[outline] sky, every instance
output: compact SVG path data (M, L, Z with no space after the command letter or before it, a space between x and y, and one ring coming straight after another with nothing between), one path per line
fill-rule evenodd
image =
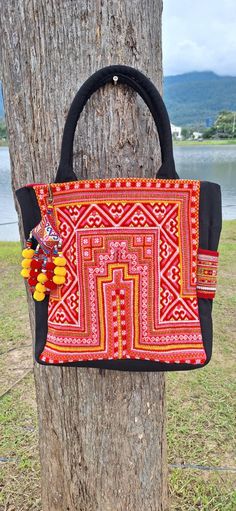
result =
M236 0L163 0L163 67L165 76L179 74L191 71L201 71L210 70L220 75L227 75L236 76Z

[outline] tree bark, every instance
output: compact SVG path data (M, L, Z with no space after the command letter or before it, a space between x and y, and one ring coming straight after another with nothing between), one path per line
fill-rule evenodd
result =
M148 75L160 89L162 78L161 45L161 22L162 0L153 0L116 2L111 0L56 1L52 0L0 0L1 14L2 75L5 107L9 138L13 190L31 182L46 182L54 180L58 164L62 131L69 106L80 85L94 71L108 64L126 64L136 67ZM167 482L165 435L165 381L162 373L128 373L88 368L52 368L35 364L34 369L39 421L43 511L162 511L166 509ZM127 176L154 176L161 160L157 134L150 114L140 97L127 87L109 85L94 94L85 108L78 125L74 147L75 172L85 178ZM29 298L30 315L33 328L32 298Z

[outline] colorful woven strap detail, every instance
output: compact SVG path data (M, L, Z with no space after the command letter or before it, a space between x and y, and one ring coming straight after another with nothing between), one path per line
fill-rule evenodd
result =
M50 295L48 310L48 328L47 341L39 359L50 364L91 360L118 359L139 359L173 363L203 364L206 359L200 326L196 288L197 253L199 241L199 202L200 182L187 180L144 179L112 179L108 180L84 181L52 184L55 218L63 244L62 252L67 261L66 283ZM42 215L46 211L47 185L34 186Z
M197 273L197 297L202 298L213 299L215 296L217 280L218 258L219 254L215 251L211 251L199 248L198 252Z

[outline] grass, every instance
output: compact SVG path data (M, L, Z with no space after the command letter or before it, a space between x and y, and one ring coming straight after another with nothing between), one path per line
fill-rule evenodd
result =
M203 369L184 373L168 373L167 378L167 419L168 459L170 464L186 464L235 468L236 462L232 457L235 450L235 424L234 419L236 388L233 367L233 359L235 351L236 329L235 307L236 301L236 221L224 221L220 246L220 270L217 295L214 305L214 351L211 363ZM29 374L9 393L1 401L0 424L1 433L0 456L8 458L8 462L0 464L0 486L2 490L0 498L0 511L41 511L40 496L40 472L37 445L38 439L37 420L33 374ZM178 468L171 468L169 476L170 498L169 511L232 511L236 509L235 472L229 470L220 472ZM24 284L19 274L20 260L21 260L19 243L0 243L0 257L2 272L0 287L2 302L0 308L1 328L0 326L1 351L24 345L29 342L28 312ZM6 381L12 381L12 361L9 353L0 357L0 370L4 390ZM29 366L31 358L31 348L22 348L11 353L18 353L13 363L20 368L23 350L29 353L26 357Z
M25 288L20 275L21 262L22 258L19 243L15 242L0 242L0 262L1 268L0 291L0 295L2 298L0 302L0 354L10 348L18 347L24 343L27 338L31 338L28 315Z
M235 145L236 143L236 139L216 139L218 140L212 139L204 139L201 141L185 140L179 141L175 140L174 142L174 146L193 146L214 145Z
M0 495L0 511L41 511L40 496L40 480L39 476L40 472L38 451L37 447L38 441L37 417L33 376L29 374L23 381L1 400L0 424L1 440L1 457L6 458L6 462L0 463L0 488L2 488Z
M236 461L233 455L236 451L235 426L236 386L233 363L235 350L236 332L236 319L235 315L236 291L236 221L226 221L223 225L220 247L220 268L217 295L213 306L214 328L214 348L212 362L201 370L188 373L170 373L167 377L167 432L169 456L169 463L196 464L204 466L219 466L236 467ZM233 511L236 507L235 472L209 472L178 469L172 469L170 474L171 510L194 511L199 509L203 511Z

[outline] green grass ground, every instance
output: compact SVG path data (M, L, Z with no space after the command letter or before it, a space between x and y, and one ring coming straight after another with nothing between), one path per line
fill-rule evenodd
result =
M197 470L193 468L170 468L169 476L170 496L169 511L234 511L236 507L236 499L235 484L236 480L235 439L236 388L233 363L235 358L236 324L235 306L236 300L236 221L226 221L223 225L223 229L220 246L220 270L217 296L214 305L214 350L212 362L204 369L183 373L171 373L167 375L167 421L168 455L169 464L185 464L218 467L228 467L227 471L205 470ZM0 511L41 511L40 498L40 472L37 445L38 439L37 418L33 375L32 371L1 399L0 416L0 487L2 491L0 497ZM0 243L1 278L0 283L0 344L0 373L1 393L26 373L32 365L31 347L29 345L31 336L28 324L28 314L24 284L19 274L21 257L19 243Z

